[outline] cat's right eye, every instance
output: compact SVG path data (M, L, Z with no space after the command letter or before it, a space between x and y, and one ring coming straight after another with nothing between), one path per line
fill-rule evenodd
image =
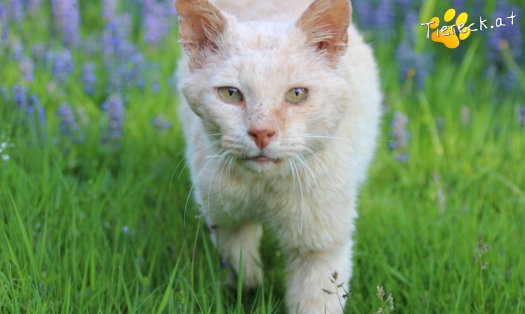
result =
M303 102L307 99L308 93L308 89L304 88L293 88L286 94L285 98L288 103L292 104L297 105Z
M240 91L240 90L234 87L220 87L217 89L219 97L226 102L236 104L240 103L245 99Z

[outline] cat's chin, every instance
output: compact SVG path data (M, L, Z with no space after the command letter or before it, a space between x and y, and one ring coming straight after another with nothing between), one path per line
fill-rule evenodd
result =
M242 161L243 165L250 170L260 173L270 173L279 172L282 164L283 164L283 159L273 159L266 157L256 157L254 158L247 158Z

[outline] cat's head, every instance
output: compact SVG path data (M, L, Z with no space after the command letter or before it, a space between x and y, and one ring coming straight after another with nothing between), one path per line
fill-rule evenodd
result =
M235 157L238 162L252 170L276 172L291 171L290 163L299 161L324 149L345 115L350 97L350 87L337 66L347 47L347 31L350 21L350 5L348 0L315 0L297 21L289 23L251 22L241 22L231 15L221 11L206 0L176 0L180 23L180 41L188 58L189 70L180 80L182 91L192 109L202 120L211 140L215 140L222 153Z

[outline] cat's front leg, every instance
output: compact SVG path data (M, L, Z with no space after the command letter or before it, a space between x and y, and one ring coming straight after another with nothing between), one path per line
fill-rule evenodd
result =
M351 274L351 250L352 242L350 241L331 248L295 253L291 258L288 267L287 292L287 304L289 313L311 314L328 313L343 313L346 295Z
M243 285L248 288L253 288L261 284L263 279L263 272L261 266L261 262L259 249L263 231L261 224L250 222L245 222L234 227L223 225L214 225L214 229L216 245L223 258L232 266L238 276L242 271ZM229 284L235 284L234 281Z

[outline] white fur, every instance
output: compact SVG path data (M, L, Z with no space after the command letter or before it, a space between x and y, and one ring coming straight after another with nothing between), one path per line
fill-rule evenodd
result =
M364 180L373 155L378 130L381 97L375 62L371 51L353 25L348 28L348 48L334 68L320 55L304 47L305 35L293 26L312 1L244 0L216 0L216 5L221 8L228 22L227 29L220 40L220 51L207 55L207 62L200 68L190 70L187 57L181 58L178 74L182 94L179 112L187 144L186 154L194 184L194 196L209 224L214 226L214 239L220 252L237 271L241 252L243 263L242 271L246 286L253 287L260 283L263 276L260 262L259 245L262 234L261 222L267 224L277 235L284 251L289 254L286 301L290 313L339 313L343 311L337 294L328 294L321 289L336 292L337 288L330 280L333 273L337 272L337 280L347 291L352 271L352 242L358 188ZM242 160L242 155L255 155L258 149L246 133L249 125L261 122L276 128L279 135L264 151L271 158L283 158L282 162L276 165ZM246 107L222 103L214 91L219 86L239 86L246 97ZM290 88L305 85L311 90L307 104L283 108L281 96Z

